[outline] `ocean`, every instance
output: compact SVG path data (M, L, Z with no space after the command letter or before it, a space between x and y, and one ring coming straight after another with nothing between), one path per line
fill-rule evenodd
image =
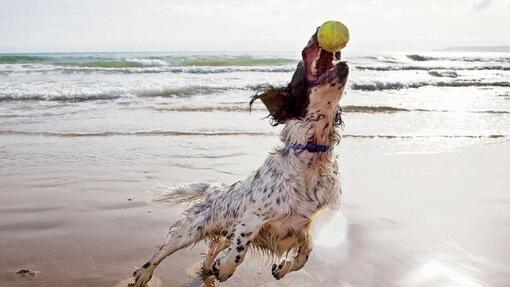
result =
M233 146L244 138L259 141L273 141L280 128L272 128L265 119L266 113L259 103L250 114L247 104L256 87L261 84L284 85L289 81L299 58L300 53L134 53L0 54L0 136L4 144L13 137L25 142L43 138L60 138L69 141L90 138L101 141L108 137L117 137L127 141L134 138L163 138L180 142L182 138L205 139L209 142L232 141ZM426 53L390 53L378 55L352 56L344 55L343 59L349 63L351 71L347 89L341 104L344 110L344 138L352 149L375 148L385 152L437 152L505 140L510 136L510 53L491 53L430 52ZM7 155L7 160L17 162L17 156ZM221 153L221 150L213 149L211 153Z

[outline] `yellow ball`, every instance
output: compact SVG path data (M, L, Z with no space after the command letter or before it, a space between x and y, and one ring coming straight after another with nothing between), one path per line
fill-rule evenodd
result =
M326 50L330 52L335 52L340 50L345 47L349 39L349 32L347 27L342 23L338 21L327 21L319 27L317 34L317 39L321 48Z

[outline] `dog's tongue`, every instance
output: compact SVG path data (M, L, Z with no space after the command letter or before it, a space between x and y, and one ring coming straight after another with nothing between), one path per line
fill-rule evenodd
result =
M317 69L317 73L319 76L323 74L328 70L332 68L333 68L333 63L332 63L334 55L333 53L327 52L322 52L319 59L317 61L316 65Z

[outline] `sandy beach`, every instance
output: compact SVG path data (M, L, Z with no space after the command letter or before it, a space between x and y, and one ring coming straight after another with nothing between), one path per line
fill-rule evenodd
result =
M508 170L510 166L510 143L506 142L466 148L451 152L411 154L405 153L350 152L341 146L350 144L347 137L338 148L343 176L343 214L348 226L338 229L336 246L317 245L305 269L278 281L271 278L269 262L251 253L232 279L221 286L508 286L510 270L510 203ZM155 246L164 242L168 228L180 214L182 207L152 201L152 192L160 190L167 176L178 182L193 178L211 180L207 170L176 176L169 166L143 165L134 166L117 161L117 169L104 160L86 169L78 163L66 163L65 168L30 169L2 175L0 189L0 280L4 286L113 286L125 278L149 256ZM199 281L193 273L206 246L198 245L193 248L180 251L165 261L157 271L165 286L199 286ZM251 157L237 170L246 174L260 163L261 158ZM230 182L241 176L224 173L217 181ZM37 137L39 144L67 140ZM22 269L31 270L26 274L16 274Z

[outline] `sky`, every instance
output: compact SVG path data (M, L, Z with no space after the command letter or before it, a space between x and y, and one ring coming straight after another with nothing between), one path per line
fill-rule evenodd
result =
M483 46L510 45L510 0L304 0L260 0L256 1L226 0L205 1L198 0L0 0L0 52L77 52L106 51L291 51L302 48L318 26L325 21L333 19L343 21L350 28L351 40L347 48L353 51L421 51L456 46Z

